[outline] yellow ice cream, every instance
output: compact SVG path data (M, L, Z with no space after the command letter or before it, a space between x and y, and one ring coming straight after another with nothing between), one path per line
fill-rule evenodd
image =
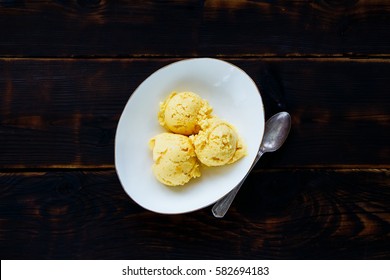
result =
M233 126L225 121L224 121L215 117L201 122L201 129L198 134L190 137L193 142L195 148L195 152L200 162L207 166L220 166L232 163L240 159L246 155L246 147Z
M154 163L152 167L153 172L156 178L162 183L169 186L177 186L182 185L188 182L193 178L199 177L201 175L197 158L192 144L188 137L183 135L170 133L161 133L154 137L149 142L149 146L153 153L153 157Z
M213 110L209 103L193 92L172 92L164 101L160 103L160 109L158 113L159 124L171 132L162 133L152 138L149 142L149 146L153 153L153 164L152 169L157 180L166 185L171 186L177 186L184 185L192 179L201 176L200 167L200 163L206 166L221 166L235 162L246 155L247 151L243 141L239 136L235 128L229 123L211 114Z
M167 99L160 104L160 109L158 116L159 123L164 127L172 132L184 135L189 135L198 133L200 128L199 123L210 115L212 111L212 107L209 106L208 102L204 100L199 96L192 92L172 92L167 98Z

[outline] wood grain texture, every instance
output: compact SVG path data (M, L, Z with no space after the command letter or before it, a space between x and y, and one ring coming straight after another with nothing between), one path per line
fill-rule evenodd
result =
M30 1L0 0L0 259L390 259L390 108L389 88L390 64L390 1L344 0L286 1L246 0L166 0L162 1L80 0ZM266 154L253 170L224 219L214 219L209 208L182 215L161 215L145 210L128 197L121 186L114 169L114 141L116 128L121 112L132 93L142 81L159 68L177 60L204 56L221 58L239 66L251 76L261 91L266 118L284 109L292 115L292 130L285 145L278 152Z
M99 56L104 57L153 56L285 56L389 56L388 47L390 43L390 4L387 0L373 1L354 0L340 1L319 0L315 1L253 1L235 0L229 1L209 0L133 1L94 0L23 1L9 0L0 2L0 51L0 56L37 57Z
M139 84L157 69L178 59L0 59L0 66L0 168L112 168L114 163L114 141L117 122L128 99ZM388 97L388 79L390 72L390 62L385 59L271 59L253 58L227 60L242 68L252 77L261 90L266 118L279 111L286 110L292 114L292 129L286 144L277 153L265 155L260 168L367 168L390 168L389 134L390 120L390 101Z
M264 171L252 172L225 219L215 219L210 212L210 207L184 215L162 215L147 211L136 204L124 193L113 170L91 172L70 171L31 173L0 173L0 259L242 259L388 259L390 255L390 212L388 206L390 199L390 175L388 170L356 170L336 171L328 170Z

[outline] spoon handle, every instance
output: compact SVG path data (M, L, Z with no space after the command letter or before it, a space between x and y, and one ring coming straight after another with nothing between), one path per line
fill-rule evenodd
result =
M219 218L223 218L227 212L234 199L250 172L264 153L261 148L260 149L252 165L247 173L244 178L240 181L236 187L227 194L217 201L212 208L212 212L215 217Z

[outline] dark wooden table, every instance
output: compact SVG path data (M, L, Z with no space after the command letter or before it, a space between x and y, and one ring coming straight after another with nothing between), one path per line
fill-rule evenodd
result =
M178 1L114 1L108 0L34 1L0 0L0 259L390 259L390 2L385 0L371 1L356 0L280 1ZM261 89L266 118L284 109L292 114L292 130L286 144L277 152L264 155L250 175L225 218L214 219L209 207L189 214L163 215L144 210L126 195L119 182L114 166L114 137L120 115L133 90L154 71L167 64L189 57L216 57L233 63L245 70Z

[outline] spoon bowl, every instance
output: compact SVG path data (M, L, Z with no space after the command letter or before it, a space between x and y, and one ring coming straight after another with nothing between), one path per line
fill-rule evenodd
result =
M264 136L261 145L260 149L263 153L268 152L273 152L279 149L283 144L287 138L291 127L291 115L287 112L281 112L274 115L266 122Z

